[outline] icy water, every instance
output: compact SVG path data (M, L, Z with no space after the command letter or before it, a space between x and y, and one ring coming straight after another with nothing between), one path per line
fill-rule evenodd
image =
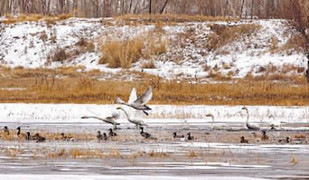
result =
M191 177L204 179L202 177L217 178L224 177L237 179L246 178L284 178L288 179L299 178L309 178L309 146L306 139L303 141L295 140L288 144L281 144L277 141L288 136L293 137L300 134L308 136L308 131L268 131L269 141L261 142L258 137L254 138L251 131L240 130L241 124L234 123L225 125L239 130L228 131L224 130L212 131L208 129L200 129L198 125L184 127L175 125L151 125L144 130L153 134L158 140L146 140L140 136L140 130L129 124L122 125L121 129L116 130L118 137L102 142L98 142L95 137L97 131L108 132L110 126L100 123L84 123L79 125L64 123L34 123L24 124L23 131L40 132L47 132L57 134L63 132L74 135L75 132L79 135L74 142L50 139L42 143L37 143L33 141L4 140L0 141L0 174L0 179L13 177L17 178L26 174L29 179L36 177L45 177L41 174L55 176L56 178L77 179L76 175L93 179L104 178L113 179L122 175L128 179L144 179L148 177L162 179L162 177L171 178L178 178ZM186 142L181 139L173 139L171 134L175 131L182 135L190 131L196 140ZM249 144L240 144L239 140L242 135L249 139ZM88 152L72 157L72 149L81 152ZM14 123L1 123L13 128L19 125ZM83 133L89 136L88 140L84 140ZM68 154L62 155L61 150Z

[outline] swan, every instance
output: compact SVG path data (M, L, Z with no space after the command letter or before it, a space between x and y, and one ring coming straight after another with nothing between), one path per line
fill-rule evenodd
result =
M211 129L214 130L226 129L227 127L225 125L219 126L214 126L214 118L213 114L210 113L205 116L207 117L211 117L212 118L212 122Z
M129 114L121 107L117 107L118 110L122 110L124 113L127 119L130 123L135 124L137 129L140 127L145 126L149 126L145 123L143 122L145 121L134 119L130 119Z
M116 104L120 104L128 106L133 108L137 110L142 110L147 116L148 114L148 112L145 112L152 109L147 105L145 104L147 103L151 100L152 96L152 88L150 85L147 90L141 96L137 97L137 99L132 102L125 103L121 98L117 97L115 101Z
M113 116L109 116L105 118L95 117L97 116L84 116L80 118L84 119L88 119L91 118L100 120L106 123L108 123L114 125L114 128L117 129L117 125L121 125L119 124L121 123L115 122L118 118L119 120L119 115L118 113L114 113L114 114L111 115Z
M242 110L245 110L247 114L246 126L249 130L253 130L256 131L260 130L260 127L253 125L249 123L249 112L247 108L248 107L243 107Z

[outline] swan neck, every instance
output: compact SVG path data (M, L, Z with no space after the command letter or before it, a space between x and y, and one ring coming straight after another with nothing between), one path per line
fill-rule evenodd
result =
M124 113L128 121L129 120L130 120L128 113L123 109L121 109Z

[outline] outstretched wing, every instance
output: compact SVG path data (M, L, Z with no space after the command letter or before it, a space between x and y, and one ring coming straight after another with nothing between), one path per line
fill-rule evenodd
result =
M133 102L136 103L143 104L143 105L147 103L151 100L152 96L152 88L153 87L149 86L146 92L139 97L138 98L136 101Z
M120 115L119 113L113 113L112 116L106 117L107 120L115 120L119 119Z
M137 97L137 93L135 88L132 88L132 89L128 102L128 104L134 103L132 102L136 101Z
M124 104L124 102L121 98L117 97L116 98L114 103L117 104Z

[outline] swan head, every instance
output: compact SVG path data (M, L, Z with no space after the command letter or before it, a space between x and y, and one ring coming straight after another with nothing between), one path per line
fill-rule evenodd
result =
M266 135L266 131L264 129L262 132L263 135Z
M211 118L215 117L210 113L205 116L207 117L213 117Z
M244 136L241 136L241 140L244 140L245 139Z
M5 130L8 130L8 127L6 126L5 125L3 129Z
M122 107L118 107L115 109L120 110L124 110Z
M21 129L20 125L18 128L17 126L17 130L21 130Z
M248 108L244 106L243 108L242 106L242 110L248 111Z
M173 132L173 137L176 137L177 133L175 132Z
M101 134L101 132L99 131L97 131L97 134Z
M112 132L113 132L112 128L110 128L109 131Z
M64 133L63 132L59 135L64 136Z

